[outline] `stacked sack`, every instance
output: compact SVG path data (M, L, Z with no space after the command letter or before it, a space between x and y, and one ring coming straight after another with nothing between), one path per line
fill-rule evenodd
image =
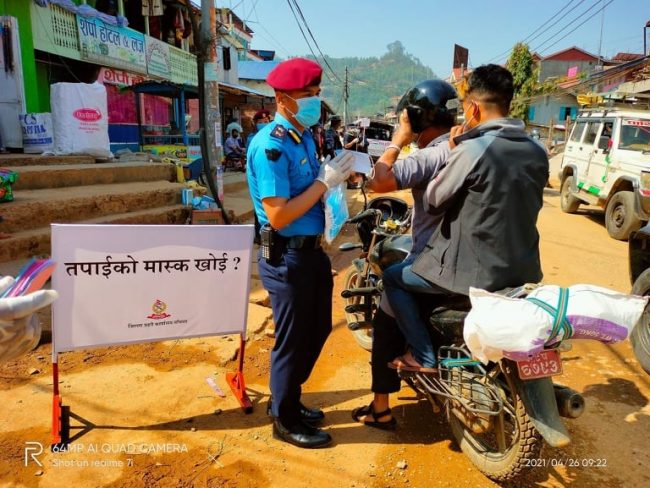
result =
M512 298L470 287L470 297L472 308L465 321L464 339L473 356L485 363L502 359L523 360L540 353L543 349L556 347L565 339L593 339L605 343L613 343L625 340L640 318L647 304L648 297L628 295L592 285L575 285L567 289L552 285L544 285L535 289L525 298Z

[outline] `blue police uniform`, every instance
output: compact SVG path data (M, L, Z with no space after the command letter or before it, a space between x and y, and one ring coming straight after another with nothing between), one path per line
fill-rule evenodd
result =
M316 245L301 246L301 236L321 236L324 230L324 211L320 200L303 215L278 231L286 243L282 257L272 262L258 256L260 278L270 297L275 324L276 341L271 356L271 372L270 387L273 400L271 414L288 427L300 422L300 407L301 385L307 380L331 330L331 302L333 283L329 258L320 247L318 239L303 240ZM262 204L263 199L271 197L294 198L311 186L318 175L319 169L315 143L308 128L301 133L281 114L276 114L274 121L260 130L252 141L247 154L247 177L256 215L262 225L270 223Z

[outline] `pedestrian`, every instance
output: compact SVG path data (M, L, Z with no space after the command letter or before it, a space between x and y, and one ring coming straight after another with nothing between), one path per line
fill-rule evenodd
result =
M246 148L248 149L254 136L264 127L271 121L270 116L270 112L266 109L260 109L254 114L253 119L253 123L254 129L248 136L246 142Z
M316 148L309 128L318 122L321 113L320 88L322 69L317 63L307 59L293 58L278 65L267 77L267 83L274 88L277 110L274 122L263 128L252 141L248 153L248 183L256 214L262 226L260 251L258 257L259 274L264 287L269 293L275 325L275 343L271 353L270 396L267 412L273 419L273 434L275 438L305 448L321 447L331 442L330 435L313 426L325 418L322 410L306 408L301 401L301 387L308 379L332 327L331 309L333 284L330 260L321 247L325 218L321 200L325 192L346 180L351 170L353 157L346 152L321 165L316 156Z
M340 116L334 115L330 120L330 126L325 133L325 143L323 153L324 156L333 158L336 156L336 152L343 149L343 142L341 132L340 134L342 121Z

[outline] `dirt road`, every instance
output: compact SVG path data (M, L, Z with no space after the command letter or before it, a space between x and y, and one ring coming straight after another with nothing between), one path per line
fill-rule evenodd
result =
M335 328L303 393L304 402L326 410L326 428L336 441L332 447L314 451L301 450L274 440L264 411L268 394L268 359L273 340L263 335L250 337L246 353L246 381L255 406L253 414L244 416L225 384L224 373L235 366L228 356L233 344L225 337L70 353L61 356L63 399L73 413L73 451L65 453L42 452L38 457L42 468L30 459L25 467L25 442L49 444L51 393L50 345L42 346L24 359L0 367L0 486L74 487L79 486L140 487L164 486L339 487L384 486L494 486L460 453L442 416L435 416L426 402L418 400L406 386L395 400L394 413L399 423L397 432L382 432L354 424L349 411L369 401L369 354L357 347L345 326L339 294L350 256L334 255L334 267L339 271L334 298ZM580 419L566 422L573 441L566 450L543 449L545 464L577 464L581 466L536 468L515 486L650 486L650 451L647 446L650 429L650 378L639 369L627 343L611 347L594 342L581 342L564 355L565 374L558 380L585 394L587 411ZM561 284L591 283L629 292L625 244L608 238L599 212L571 216L560 212L557 191L547 190L540 222L545 282ZM227 395L218 397L204 381L211 375Z

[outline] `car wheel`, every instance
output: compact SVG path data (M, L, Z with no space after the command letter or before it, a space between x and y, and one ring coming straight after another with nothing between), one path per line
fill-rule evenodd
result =
M630 335L630 339L634 353L638 361L646 372L650 375L650 306L648 306L644 312ZM637 279L634 283L632 293L636 295L645 296L650 295L650 269L646 269Z
M578 209L581 203L581 201L573 195L572 196L571 190L573 186L573 176L568 176L563 180L561 188L560 195L561 210L566 213L575 213Z
M630 234L641 227L641 220L636 216L634 208L634 193L630 191L621 191L613 195L606 207L605 220L606 227L609 234L612 238L619 240L627 240Z

